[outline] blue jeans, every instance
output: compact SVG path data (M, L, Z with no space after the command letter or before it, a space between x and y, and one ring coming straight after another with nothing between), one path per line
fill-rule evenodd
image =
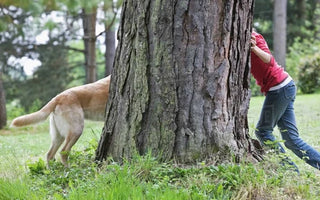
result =
M267 140L272 142L276 140L273 134L272 135L273 129L277 124L283 140L286 147L292 151L300 158L304 160L309 164L315 168L320 169L320 153L301 139L298 132L296 125L294 110L293 106L296 94L296 87L294 81L292 81L285 86L277 90L267 92L263 107L261 113L259 121L256 128L255 134L262 144L266 144ZM283 148L280 143L278 143L280 152L286 152Z

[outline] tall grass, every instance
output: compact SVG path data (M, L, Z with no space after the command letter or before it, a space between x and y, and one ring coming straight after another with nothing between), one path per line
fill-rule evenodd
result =
M289 157L293 159L301 170L300 175L279 164L279 158L270 154L266 156L264 161L259 163L245 163L214 166L203 163L193 166L180 166L173 163L161 163L149 154L145 156L137 156L130 161L127 161L120 165L110 159L99 168L93 160L95 151L103 123L98 123L87 121L85 130L83 135L74 147L70 156L71 167L66 170L60 162L51 162L51 168L47 169L45 165L44 156L49 147L50 141L47 122L30 127L12 130L7 129L0 132L0 199L68 199L72 200L91 199L198 199L232 199L236 200L255 199L319 199L320 187L319 171L309 166L288 151ZM316 95L297 96L296 106L297 120L302 138L319 150L319 141L320 109L318 105L320 94ZM250 134L254 137L253 130L259 114L263 99L258 97L251 100L249 114ZM275 131L276 136L280 134Z
M21 180L16 180L0 179L0 198L1 200L18 199L36 199L41 198L40 196L36 196L36 194L32 192L27 184Z
M84 151L85 152L76 152L70 157L73 164L72 168L66 170L60 163L54 162L52 169L46 169L42 160L37 161L28 165L30 171L21 180L11 181L7 179L2 179L3 184L0 188L5 192L1 194L0 199L104 199L222 199L317 199L319 183L314 175L308 174L304 174L299 176L295 173L283 169L271 158L262 163L256 164L234 164L214 166L208 166L202 163L198 165L190 167L183 167L175 165L172 163L160 163L154 158L149 155L142 157L138 156L131 161L120 165L109 160L107 165L102 168L97 168L91 159L92 153Z

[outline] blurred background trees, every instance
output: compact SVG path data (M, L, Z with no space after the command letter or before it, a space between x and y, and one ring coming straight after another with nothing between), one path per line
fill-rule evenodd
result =
M122 0L95 0L91 1L75 0L43 0L39 1L27 0L23 1L15 0L0 0L0 72L1 77L0 81L1 91L0 104L5 106L5 101L10 105L16 108L21 106L23 111L30 112L44 105L47 101L58 93L69 87L95 81L111 73L112 66L116 42L115 33L121 7ZM5 108L1 107L0 116L5 115ZM15 112L7 112L9 115ZM4 121L2 117L0 121Z
M11 118L18 113L10 108L19 108L21 112L29 112L39 108L58 93L69 87L86 83L99 79L111 73L115 51L117 26L121 9L122 0L94 0L90 1L78 0L42 0L38 1L28 0L0 0L0 106L0 121L7 121L5 117ZM300 91L304 93L319 92L320 88L319 73L320 27L320 0L286 0L284 7L277 6L277 2L284 4L284 0L255 0L254 19L254 26L266 39L272 51L278 56L277 50L284 51L285 59L277 58L278 62L282 64L298 84ZM251 84L252 95L261 95L255 84ZM276 25L276 22L282 22L277 16L286 17L285 24ZM276 42L277 34L282 34L280 41L285 43ZM5 111L5 103L9 110ZM5 125L1 122L0 127ZM286 12L283 16L284 8Z
M274 1L273 10L273 42L274 56L277 61L281 66L285 67L286 65L286 45L287 25L286 23L287 19L287 0L276 0Z
M307 76L306 70L316 71L314 70L319 67L316 61L319 56L320 44L319 36L320 26L320 0L255 0L254 23L254 27L264 36L268 43L270 48L275 56L278 62L283 65L297 83L298 85L299 92L306 93L319 92L320 88L320 76ZM287 1L286 10L286 25L277 25L283 16L281 12L284 8L280 6L275 6L277 3L282 4ZM261 95L258 88L254 83L254 78L250 81L252 82L251 86L253 95ZM285 63L278 57L280 53L278 50L284 46L285 44ZM279 30L285 26L286 26L286 40L284 44L282 43L284 39L276 40L283 37L276 34L283 34L284 29ZM312 88L312 90L301 89L303 88ZM308 87L303 85L308 82ZM310 64L311 60L315 63ZM300 81L304 79L309 81ZM310 83L313 83L311 87Z

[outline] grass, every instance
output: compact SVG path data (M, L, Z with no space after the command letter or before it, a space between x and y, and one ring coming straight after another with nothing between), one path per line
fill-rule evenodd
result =
M233 199L319 199L320 176L319 171L311 167L289 152L289 156L298 166L301 172L300 176L279 166L276 158L272 156L267 156L265 161L260 163L244 164L246 163L215 166L208 166L202 163L188 168L176 166L172 163L161 163L149 155L143 157L137 156L132 161L119 165L111 160L99 170L92 161L103 124L99 122L86 121L85 131L73 149L70 157L71 169L66 169L58 162L53 162L51 170L45 168L45 156L50 144L50 137L48 133L48 122L24 128L0 130L0 199L90 199ZM320 151L320 138L318 137L320 125L320 109L319 105L320 94L297 96L295 107L298 127L302 138L311 145ZM250 134L254 137L253 131L258 119L260 110L263 102L263 97L256 97L251 100L248 117L250 129ZM279 132L275 130L275 135L279 137Z
M0 177L12 178L17 175L22 175L26 173L25 164L28 161L35 161L41 158L45 161L45 156L50 146L51 141L49 133L48 120L46 122L26 127L15 129L8 129L0 130L0 173ZM99 140L99 135L103 126L103 122L99 122L87 121L85 130L77 143L73 148L73 150L80 151L88 146L90 141L93 139Z
M320 132L320 106L318 106L320 102L320 94L311 94L309 95L298 95L296 98L294 107L296 116L296 121L300 136L303 140L316 149L320 151L320 140L319 136ZM250 131L250 135L255 139L254 130L255 126L259 118L259 113L263 103L264 97L256 97L251 99L248 117ZM311 171L316 174L320 175L320 171L316 170L310 166L305 164L302 160L297 157L288 149L288 153L292 159L298 166L300 170L305 171ZM273 134L281 141L280 133L276 127Z

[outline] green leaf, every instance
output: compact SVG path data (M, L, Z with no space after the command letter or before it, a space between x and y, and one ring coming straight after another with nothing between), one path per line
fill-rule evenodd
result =
M7 27L7 23L4 23L6 22L0 19L0 32L2 32L6 30L7 30L8 26Z
M50 20L46 22L44 26L44 27L50 31L51 31L57 27L57 25L54 21Z

